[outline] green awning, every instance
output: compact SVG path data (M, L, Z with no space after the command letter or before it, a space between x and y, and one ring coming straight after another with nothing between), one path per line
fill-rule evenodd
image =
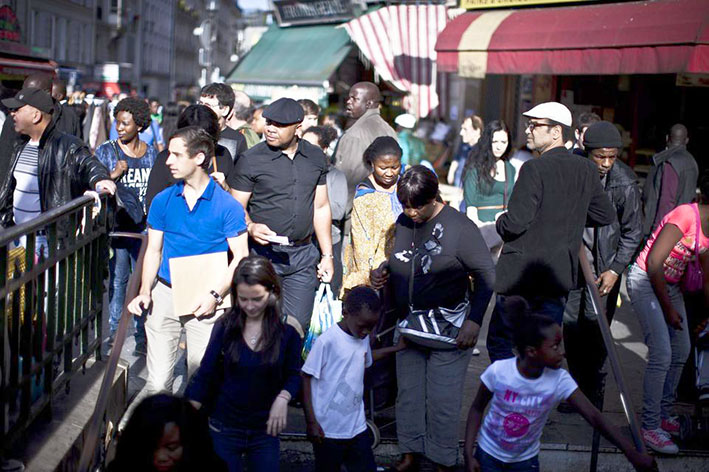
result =
M336 28L336 25L325 25L290 27L283 28L273 25L263 35L243 59L227 77L226 81L230 83L314 86L322 87L323 82L327 80L348 54L352 45L348 33L342 28Z

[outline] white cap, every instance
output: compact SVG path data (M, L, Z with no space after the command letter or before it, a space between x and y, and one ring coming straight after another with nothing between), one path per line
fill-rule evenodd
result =
M530 118L545 119L551 120L566 126L571 127L572 125L572 115L569 109L561 103L555 102L546 102L537 105L522 115Z
M394 123L404 128L413 129L416 124L416 117L411 114L406 113L397 116L394 121Z

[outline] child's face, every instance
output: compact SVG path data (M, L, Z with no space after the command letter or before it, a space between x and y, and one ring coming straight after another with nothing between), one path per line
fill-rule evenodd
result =
M176 469L182 459L183 453L183 449L180 437L180 430L175 422L165 424L162 437L160 438L153 456L153 465L158 472L168 472Z
M375 328L379 318L379 313L373 313L370 311L365 309L356 314L349 314L346 312L343 313L343 320L350 334L355 337L362 339L366 338L373 330Z
M562 330L560 326L556 324L545 329L544 331L546 335L544 340L540 346L536 350L538 360L546 367L554 369L559 369L562 365L564 357L563 340Z

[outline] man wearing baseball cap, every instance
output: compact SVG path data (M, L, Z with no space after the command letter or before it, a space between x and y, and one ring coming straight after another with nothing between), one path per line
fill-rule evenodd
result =
M522 167L506 212L499 217L495 227L505 243L497 266L495 290L498 295L490 324L487 343L491 361L512 358L512 321L507 308L507 298L514 295L523 296L534 312L547 314L561 325L568 292L578 284L578 258L584 227L609 225L616 220L615 210L600 183L596 166L588 160L571 154L563 145L572 124L572 115L566 106L556 102L545 102L522 114L528 119L526 130L528 148L540 152L540 158L525 162Z
M9 109L14 122L14 129L21 138L15 145L9 164L9 171L0 178L0 227L6 228L14 224L19 224L36 218L39 214L60 206L79 196L86 190L97 190L104 189L114 195L116 186L110 178L108 170L94 157L89 149L80 139L57 130L52 119L54 104L49 93L38 88L24 88L13 98L4 99L2 103Z
M296 136L305 115L302 106L290 98L281 98L270 104L262 113L267 122L264 131L265 141L257 144L242 154L230 176L229 184L232 194L247 210L247 221L251 252L267 257L273 264L282 281L284 313L297 320L303 331L307 329L312 311L315 292L319 279L329 283L334 273L331 233L331 211L326 188L327 160L319 148ZM320 251L311 243L314 232Z

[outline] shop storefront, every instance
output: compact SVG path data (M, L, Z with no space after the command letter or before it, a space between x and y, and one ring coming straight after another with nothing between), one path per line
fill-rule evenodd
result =
M348 85L357 80L357 57L347 32L337 25L354 17L355 13L353 5L349 0L308 0L304 1L276 0L274 4L277 24L271 26L243 59L225 78L236 90L242 90L257 101L268 101L285 96L297 99L306 98L327 107L329 94L346 93Z
M661 144L667 130L674 122L684 122L695 137L703 135L709 127L702 105L709 102L709 24L709 2L701 0L655 0L653 1L509 10L478 10L465 12L450 22L437 41L438 66L458 78L460 90L451 106L465 110L475 110L488 119L501 118L507 120L520 138L523 131L519 125L519 114L534 103L555 99L566 104L575 112L593 111L623 127L628 145L629 162L642 164ZM479 9L484 0L465 0ZM517 2L510 0L508 4L527 4L536 2Z
M28 75L39 72L54 74L57 64L49 59L49 51L42 48L27 46L21 43L22 34L18 20L14 12L8 5L0 7L0 80L5 87L12 89L20 89L23 81Z

